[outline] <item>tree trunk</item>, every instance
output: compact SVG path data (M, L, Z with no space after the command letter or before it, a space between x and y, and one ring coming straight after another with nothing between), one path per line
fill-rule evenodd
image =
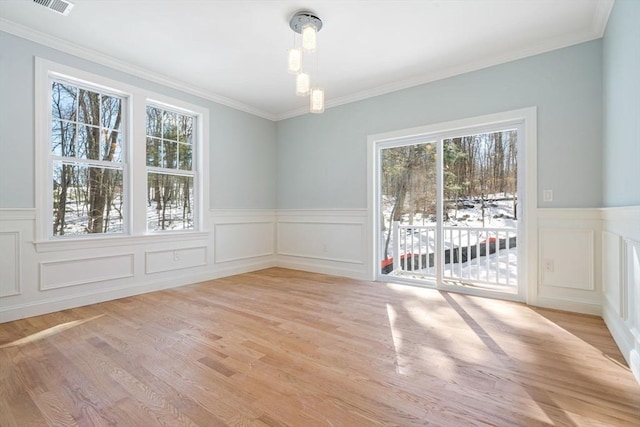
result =
M391 234L391 227L394 221L401 221L409 183L414 170L417 166L418 162L415 155L415 146L409 146L405 156L405 164L396 187L395 202L391 215L389 229L385 243L384 256L388 259L388 249L390 244ZM394 262L399 262L399 260L395 260Z
M59 186L59 189L57 205L55 210L53 230L53 235L64 235L64 229L66 225L65 220L66 216L67 196L68 188L70 180L69 173L69 165L62 164L61 175Z

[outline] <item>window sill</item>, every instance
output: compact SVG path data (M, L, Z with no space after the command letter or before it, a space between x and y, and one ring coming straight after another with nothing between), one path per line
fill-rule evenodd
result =
M183 232L172 232L131 236L132 235L120 236L106 236L79 238L63 238L55 240L41 241L34 242L36 252L52 252L64 250L77 250L124 246L152 244L180 240L181 242L208 239L210 233L206 231L197 232L185 231Z

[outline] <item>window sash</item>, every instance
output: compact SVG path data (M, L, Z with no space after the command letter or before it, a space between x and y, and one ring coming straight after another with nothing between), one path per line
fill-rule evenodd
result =
M53 236L57 238L93 236L100 235L121 235L127 232L125 190L124 184L126 175L125 169L121 167L106 167L60 160L52 163L52 196L53 203L51 207ZM62 180L67 181L65 185L60 184ZM62 202L64 207L57 206ZM99 193L98 199L94 196Z
M197 164L197 145L193 143L198 139L198 116L193 112L177 109L169 106L148 101L146 107L146 123L145 132L146 136L145 153L145 158L147 174L147 189L148 205L157 207L155 209L147 208L147 231L151 233L162 233L189 230L197 230L197 215L200 201L193 196L199 186ZM187 152L190 157L190 169L181 168L184 164L180 156L184 149L180 147L189 147ZM164 148L168 145L174 145L171 159L173 167L167 165L168 157ZM157 191L164 195L168 192L180 200L160 200L160 196ZM185 134L184 128L181 132L181 124L190 124L190 134ZM180 186L189 182L188 195L184 194L185 188ZM168 132L165 127L167 123L176 127ZM164 175L162 187L158 187L158 180ZM169 177L185 178L184 183ZM167 205L171 208L168 217L166 211ZM158 151L153 153L149 152L150 147ZM181 200L182 206L175 204ZM153 175L155 179L152 184L151 180Z
M127 179L129 165L123 160L127 158L127 134L122 130L127 129L128 97L115 91L104 92L103 88L75 81L72 77L62 79L50 74L48 78L48 145L48 208L52 214L47 225L49 239L70 237L79 238L128 234L131 222L128 206L130 202L130 186ZM112 155L117 157L113 160L103 160L102 157L108 153L111 136L102 141L103 131L116 132L117 144ZM91 102L92 106L84 110L84 118L81 109L80 96L86 96L85 102ZM116 112L105 110L114 104L104 102L107 98L116 99ZM56 95L54 88L64 86L68 96ZM98 139L90 141L87 130L95 129L94 137ZM63 137L62 126L67 126L72 133ZM70 115L62 118L60 110L54 111L56 106ZM57 145L67 155L56 155ZM108 126L104 126L104 119L109 119ZM95 150L94 155L89 154L89 150Z
M119 245L124 242L164 241L172 234L162 233L149 233L146 222L147 196L147 172L145 155L146 121L145 107L152 104L165 110L194 117L192 138L178 136L178 143L190 142L193 150L192 170L187 171L184 162L179 170L153 171L192 177L194 202L193 211L193 230L187 230L183 236L187 239L197 235L202 236L209 228L209 217L205 213L209 203L209 171L201 164L208 156L208 145L203 142L209 139L209 110L205 107L113 79L59 63L35 57L35 131L36 147L35 171L36 185L35 192L36 204L35 242L37 252L57 250L64 248L95 248L99 245ZM79 236L54 236L52 215L53 201L52 181L54 161L78 165L106 168L123 168L123 183L129 186L126 196L128 220L123 234L91 234ZM72 150L61 157L61 152L53 153L51 134L53 118L52 103L52 80L62 84L70 84L80 89L98 92L105 96L116 96L123 99L122 110L123 121L121 126L122 146L120 161L116 162L75 157L77 150ZM113 127L107 115L105 119L95 123L103 127ZM105 104L108 112L114 104L108 99ZM77 126L76 116L71 116L71 126ZM58 119L66 116L58 114Z

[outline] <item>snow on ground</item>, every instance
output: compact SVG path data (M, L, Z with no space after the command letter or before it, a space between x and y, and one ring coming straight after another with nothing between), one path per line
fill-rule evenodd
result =
M517 284L517 248L499 250L498 253L491 254L487 257L479 257L464 263L445 264L443 275L444 280L490 284L502 287L515 287ZM422 279L426 278L435 279L435 267L431 267L412 271L396 271L390 274L395 276L408 277L418 279Z
M81 235L86 235L89 221L88 212L82 204L68 203L66 211L66 220L64 230L64 235L68 236ZM184 222L182 219L182 210L169 207L166 212L165 227L165 231L172 230L188 230L193 229L193 218L191 214ZM109 214L109 221L107 225L107 231L105 235L124 233L124 221L117 209L112 208ZM147 205L147 222L149 231L159 231L161 228L159 221L161 211L155 209L156 204L153 202ZM112 205L119 205L119 199L116 199Z
M484 225L482 219L482 202L478 199L467 199L461 200L461 204L459 209L452 208L448 209L449 218L444 226L485 227L499 228L510 227L516 228L517 220L513 219L513 200L503 200L512 196L506 193L498 193L496 194L488 195L485 201ZM413 222L411 222L410 214L406 213L402 216L401 224L430 225L436 225L436 220L435 216L424 215L418 212L413 215ZM394 199L383 195L383 214L385 227L389 227L389 221L393 209ZM449 206L454 204L448 201Z
M517 221L513 217L513 200L505 200L509 197L504 194L497 194L486 197L483 222L482 202L478 200L463 200L458 209L453 208L448 210L449 218L444 224L444 249L481 245L491 238L506 239L516 236ZM517 280L517 248L499 249L496 253L485 256L480 256L465 263L457 263L445 264L444 279L490 283L501 285L515 285ZM424 217L420 213L413 215L413 222L408 214L403 215L400 225L400 255L411 254L427 257L435 251L436 217ZM383 215L385 222L385 230L381 238L380 246L383 251L390 223L389 222L393 207L393 200L383 197ZM417 276L435 276L435 268L431 267L423 270L399 273L404 275ZM395 244L392 237L387 255L392 258ZM381 259L386 258L381 254Z

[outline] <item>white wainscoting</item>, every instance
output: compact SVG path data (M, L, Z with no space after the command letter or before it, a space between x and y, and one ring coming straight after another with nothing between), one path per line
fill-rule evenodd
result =
M74 242L34 243L36 209L0 209L0 250L2 254L0 281L0 322L8 321L64 309L276 266L368 280L371 272L366 261L371 248L366 210L210 210L206 232L149 238L105 239L104 246L96 241L84 248ZM623 208L585 209L538 209L538 252L531 255L538 259L535 299L536 305L602 316L640 382L640 206ZM552 272L544 266L552 260ZM117 268L109 269L115 260Z
M640 206L602 208L602 228L603 232L602 251L602 277L604 293L603 306L603 318L625 358L629 364L636 378L640 383Z
M84 258L76 258L65 260L40 262L40 290L49 290L72 286L88 284L98 282L103 282L126 278L134 276L134 253L115 255Z
M175 270L204 266L207 264L207 246L200 246L198 247L179 248L174 249L154 251L147 251L145 255L145 270L146 274L151 274Z
M622 279L623 269L624 239L620 235L604 230L602 237L602 274L603 296L604 297L603 306L608 305L612 314L622 319L624 318L625 307L623 306L624 296L624 283Z
M542 265L540 282L542 286L591 291L595 291L595 255L594 248L595 234L594 230L575 229L569 230L558 228L546 228L540 230L539 242L540 252L543 256L541 260Z
M538 209L538 276L536 292L536 305L546 307L589 314L601 315L602 292L601 277L601 213L599 209Z
M10 296L19 295L21 292L21 272L22 232L19 230L10 231L4 230L0 232L0 270L2 273L0 276L0 298Z
M237 209L233 210L211 210L211 221L214 231L214 261L216 269L220 277L252 271L276 266L276 259L274 247L276 215L274 210L252 210Z
M238 210L210 211L205 222L205 231L196 233L180 233L149 236L62 240L47 242L35 242L36 209L0 209L0 249L1 253L0 288L0 323L22 318L167 288L175 287L275 266L275 210Z
M368 251L367 244L368 240L367 231L367 212L365 208L361 210L278 210L277 215L277 261L279 266L288 268L336 275L360 279L366 279L371 275L367 270L366 258Z

